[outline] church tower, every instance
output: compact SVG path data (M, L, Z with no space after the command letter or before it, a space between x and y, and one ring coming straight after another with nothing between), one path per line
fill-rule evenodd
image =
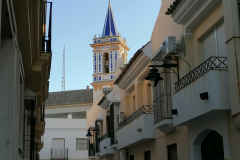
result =
M117 32L117 28L115 22L112 10L110 0L109 3L107 11L104 25L102 35L101 35L97 38L96 34L93 40L93 44L89 44L93 49L93 83L91 83L94 89L94 101L97 99L103 89L110 90L113 88L113 84L115 80L115 73L117 69L117 59L121 57L126 65L127 61L127 57L128 53L126 53L130 50L128 46L125 38L122 38L119 32Z

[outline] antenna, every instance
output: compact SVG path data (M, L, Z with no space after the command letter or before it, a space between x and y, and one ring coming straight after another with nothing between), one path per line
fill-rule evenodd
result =
M63 57L63 61L62 74L62 91L65 91L65 45L64 43Z

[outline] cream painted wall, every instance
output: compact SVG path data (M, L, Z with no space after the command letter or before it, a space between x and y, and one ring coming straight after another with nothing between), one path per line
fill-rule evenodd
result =
M87 128L90 128L88 127L92 124L90 123L95 123L96 118L102 113L103 117L103 121L106 122L106 110L102 109L101 107L97 105L100 100L102 99L103 95L103 93L100 94L100 95L93 105L91 109L87 111ZM106 132L106 123L103 123L103 134L107 133Z
M182 35L183 35L183 27L182 25L178 25L172 20L171 16L169 16L165 15L165 11L166 12L168 7L173 3L173 0L162 0L161 8L159 12L159 14L155 23L155 25L152 33L151 40L153 47L153 53L155 53L162 43L167 37L168 36L176 36L176 41L178 41L180 40Z

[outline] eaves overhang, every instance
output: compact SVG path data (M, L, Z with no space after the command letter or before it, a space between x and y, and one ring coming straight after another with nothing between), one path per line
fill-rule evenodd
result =
M147 57L146 55L150 55L149 54L149 53L145 53L144 52L144 48L148 48L147 52L148 52L148 50L151 52L152 52L152 44L150 40L149 42L140 48L133 56L130 60L128 64L122 68L122 71L117 78L114 83L115 84L117 84L118 86L118 84L123 78L124 77L126 76L127 72L131 69L134 64L135 66L136 61L138 61L140 56L145 55ZM151 53L150 53L150 54L153 54Z

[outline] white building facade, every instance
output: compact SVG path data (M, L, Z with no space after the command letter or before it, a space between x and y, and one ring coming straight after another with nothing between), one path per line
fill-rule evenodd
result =
M0 111L0 125L1 129L0 134L0 160L39 160L39 153L43 147L42 137L45 129L44 110L44 103L48 96L49 81L52 55L51 44L51 37L52 3L45 0L28 1L26 0L21 1L15 0L0 0Z
M85 137L87 128L86 127L86 110L90 109L92 105L92 89L86 89L84 90L67 91L59 92L53 92L49 94L49 98L46 102L46 107L45 116L46 126L45 135L43 138L44 143L44 147L40 154L40 160L49 160L53 159L64 160L87 160L88 154L88 139Z

